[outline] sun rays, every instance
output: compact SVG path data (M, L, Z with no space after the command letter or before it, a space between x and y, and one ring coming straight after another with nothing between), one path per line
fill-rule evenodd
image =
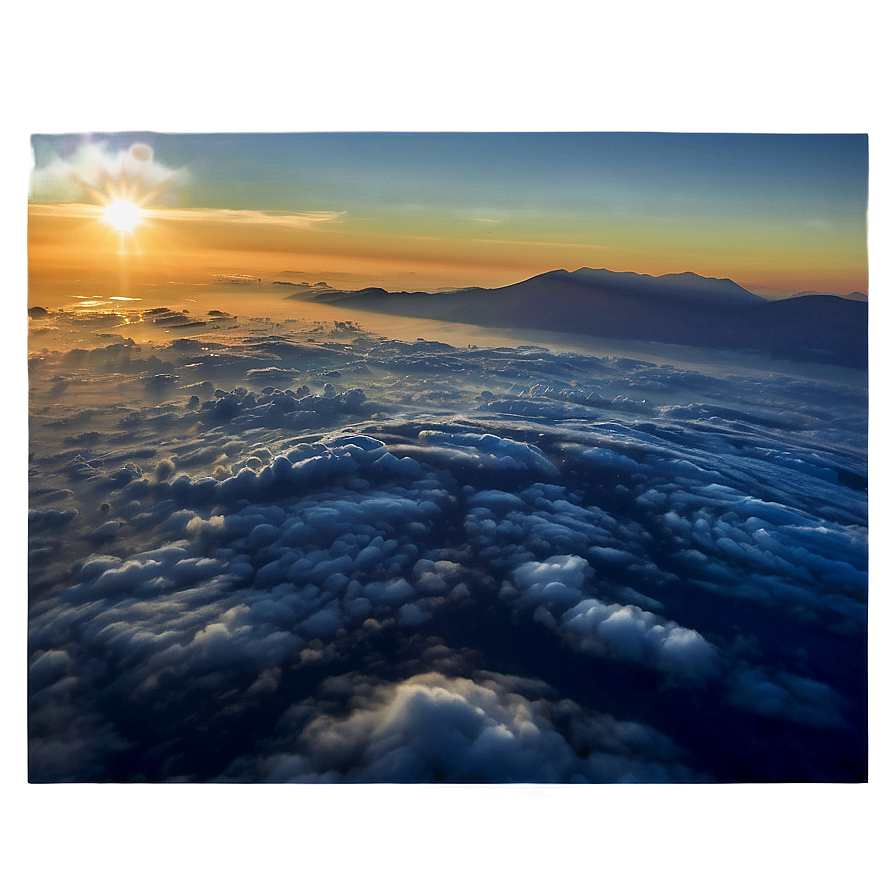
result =
M139 250L135 237L135 230L146 223L147 216L154 205L167 206L174 184L183 178L185 172L171 170L155 161L152 147L146 143L135 142L130 147L113 152L104 145L89 143L67 165L66 178L80 194L80 199L96 210L97 221L112 229L119 237L119 252L124 253L132 249Z

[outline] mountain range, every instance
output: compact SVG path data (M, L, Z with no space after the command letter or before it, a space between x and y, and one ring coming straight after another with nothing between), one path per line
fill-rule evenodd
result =
M729 279L709 278L690 272L658 276L584 268L575 271L554 270L508 286L493 289L471 288L448 292L390 292L374 287L353 291L316 287L294 293L294 298L322 302L339 307L493 327L515 327L714 348L761 351L794 360L824 362L862 368L867 367L868 303L831 295L800 295L774 302L754 294Z
M840 297L855 301L868 302L868 295L865 293L857 291L853 291L845 295L841 295ZM820 294L817 290L807 290L792 294L789 298Z

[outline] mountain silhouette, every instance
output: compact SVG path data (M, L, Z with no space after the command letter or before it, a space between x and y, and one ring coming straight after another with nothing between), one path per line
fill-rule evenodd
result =
M839 297L855 301L867 302L868 298L867 294L862 292L854 291L844 295L837 294L840 296ZM817 295L822 294L815 290L806 290L792 294L789 298L793 298L811 295Z
M375 287L354 291L324 290L296 293L294 298L311 299L337 306L492 327L515 327L715 348L762 351L794 360L823 362L863 368L867 366L867 304L831 295L803 295L772 302L750 292L729 279L708 278L690 272L658 276L584 268L572 272L561 270L547 272L518 283L494 289L474 288L448 292L389 292Z

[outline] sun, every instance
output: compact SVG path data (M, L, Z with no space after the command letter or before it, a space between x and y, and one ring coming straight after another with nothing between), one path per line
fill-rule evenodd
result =
M126 199L117 199L107 206L102 220L122 235L130 234L135 227L143 222L143 210L137 205Z

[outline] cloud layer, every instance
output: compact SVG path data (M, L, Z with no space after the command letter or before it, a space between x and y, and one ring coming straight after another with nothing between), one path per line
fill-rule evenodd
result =
M563 781L859 780L865 775L867 582L866 392L858 385L774 374L720 375L626 359L551 353L537 347L461 349L433 342L402 343L359 331L184 315L188 335L100 311L78 315L54 312L32 320L30 555L30 776L34 781Z

